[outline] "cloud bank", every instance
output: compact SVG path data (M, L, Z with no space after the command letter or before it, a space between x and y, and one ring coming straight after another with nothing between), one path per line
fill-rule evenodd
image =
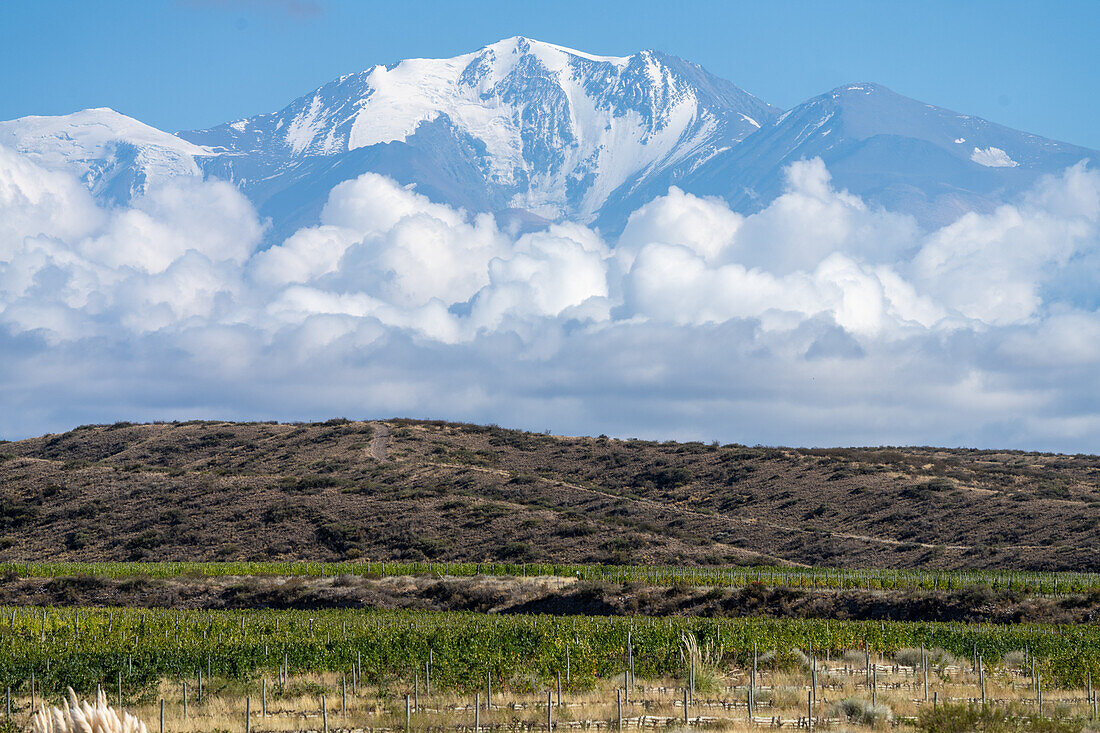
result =
M800 161L787 170L786 192L757 215L741 216L719 201L674 189L636 211L617 240L574 222L516 235L500 229L494 219L441 205L372 173L334 187L317 226L300 230L275 247L260 250L264 227L250 203L233 187L221 182L175 181L153 188L127 209L101 209L78 181L0 147L0 434L12 438L91 422L202 417L276 419L410 415L491 422L554 432L792 444L944 444L1097 451L1093 439L1100 422L1100 173L1081 164L1043 181L1024 198L987 213L970 213L936 231L922 231L912 218L868 206L855 195L835 189L821 160Z

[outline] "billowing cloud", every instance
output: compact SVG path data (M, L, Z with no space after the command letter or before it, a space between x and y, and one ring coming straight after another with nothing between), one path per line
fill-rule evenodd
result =
M939 230L922 231L910 217L875 208L835 186L820 159L790 166L785 193L760 213L741 216L719 201L674 189L637 210L613 240L579 223L561 223L519 235L500 230L493 218L441 205L380 175L366 174L333 188L319 222L262 251L263 226L251 205L229 184L191 180L154 186L127 209L101 209L75 178L42 170L24 157L0 147L0 373L5 381L0 431L11 437L93 421L189 417L268 418L413 415L499 422L539 430L807 444L918 443L999 445L1083 450L1100 419L1100 346L1100 174L1082 164L1042 181L1029 195L986 213L969 213Z

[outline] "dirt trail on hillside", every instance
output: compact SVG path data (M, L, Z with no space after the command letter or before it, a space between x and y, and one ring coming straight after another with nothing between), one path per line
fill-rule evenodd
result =
M373 436L370 446L370 454L377 460L381 462L388 460L388 449L390 442L391 436L389 427L385 424L380 422L372 422Z

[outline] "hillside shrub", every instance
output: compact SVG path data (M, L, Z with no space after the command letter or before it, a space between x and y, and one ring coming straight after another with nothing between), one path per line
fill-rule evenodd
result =
M1019 705L1000 706L992 705L985 707L961 704L954 705L949 704L921 710L916 725L917 729L926 733L1024 733L1078 733L1086 728L1083 720L1072 718L1049 718L1037 715L1035 711Z
M875 727L889 723L893 717L891 708L884 704L873 704L869 701L861 698L849 697L837 702L833 707L832 717L841 717L852 723Z

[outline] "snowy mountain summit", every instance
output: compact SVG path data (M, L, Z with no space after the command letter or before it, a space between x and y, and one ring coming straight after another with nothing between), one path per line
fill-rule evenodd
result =
M339 166L341 179L354 169L377 169L416 184L423 192L478 210L522 209L542 217L591 220L604 205L662 175L682 175L777 117L780 111L692 64L650 50L623 58L595 56L516 36L452 59L412 59L344 76L291 103L283 110L201 131L181 133L182 138L225 153L211 170L233 179L263 202L269 192L299 186L320 167ZM419 166L424 155L435 158L434 170L412 180L406 172Z
M201 170L197 161L202 157L212 155L211 151L128 117L108 108L86 109L66 116L34 116L0 123L0 145L21 153L47 168L68 170L77 174L96 196L111 203L125 203L134 196L144 192L149 184L177 176L200 176Z
M689 62L653 50L625 57L597 56L517 36L451 59L411 59L344 76L294 101L281 110L201 130L168 134L109 110L88 110L64 117L29 117L0 124L0 144L28 154L45 166L75 171L105 202L124 203L153 182L182 175L232 180L273 223L274 238L315 222L332 186L369 171L387 175L439 202L528 221L575 219L612 232L621 228L630 212L675 185L688 192L720 195L741 211L757 210L782 192L783 168L794 160L817 156L826 161L837 185L872 201L936 222L964 208L987 208L1031 184L1038 177L1097 154L911 100L874 84L846 85L784 112Z

